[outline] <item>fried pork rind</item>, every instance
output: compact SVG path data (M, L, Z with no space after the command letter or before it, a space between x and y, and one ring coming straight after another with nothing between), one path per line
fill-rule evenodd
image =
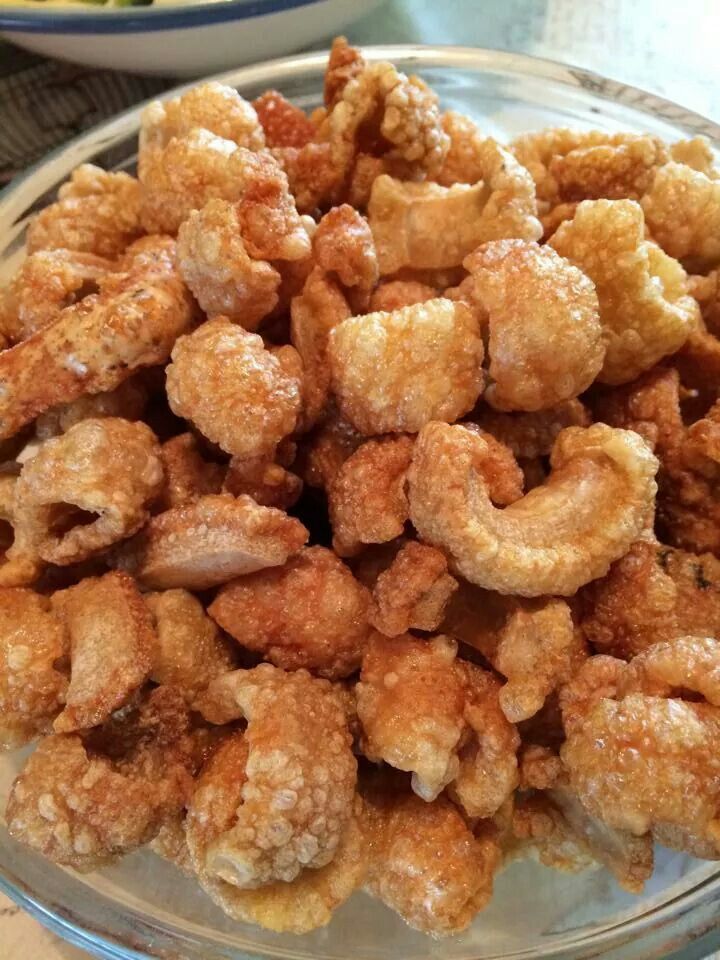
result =
M712 697L713 704L718 703L717 677L720 653L717 640L685 637L648 648L628 665L608 657L592 657L560 695L567 739L560 753L569 774L571 787L587 810L611 826L640 835L656 829L663 842L713 858L720 856L720 838L717 815L720 774L716 745L720 724L718 706L678 698L673 692L693 691Z
M670 146L670 157L672 161L689 166L693 169L703 173L711 179L718 179L720 175L715 166L716 160L713 150L708 139L704 136L697 136L691 139L678 141Z
M466 305L439 298L389 313L375 313L350 318L334 328L330 335L329 352L333 386L342 415L362 433L369 435L391 432L415 432L431 420L453 421L471 409L482 391L483 375L481 367L483 347L476 319Z
M145 424L108 416L107 418L81 420L61 436L46 441L35 456L25 463L15 490L16 510L25 534L42 558L48 562L63 565L83 560L138 531L148 518L150 506L162 490L163 472L159 445L155 436Z
M215 621L244 647L254 651L277 666L287 670L305 668L321 676L336 679L348 676L359 667L370 630L368 622L369 593L356 579L350 571L330 550L315 545L303 550L281 567L237 579L221 588L208 610Z
M365 219L351 206L344 204L331 210L321 219L313 238L313 252L318 266L337 279L353 302L354 310L367 309L369 294L377 282L379 273L372 233Z
M329 514L333 533L333 546L338 556L353 556L364 544L385 543L401 535L409 515L409 510L406 490L408 470L412 459L413 439L403 436L366 441L339 466L327 489Z
M598 652L628 660L656 643L683 635L716 636L720 634L720 560L709 554L697 555L644 540L633 545L627 554L612 566L608 576L583 590L583 631Z
M243 458L272 453L278 443L294 429L300 408L301 392L299 379L287 372L280 358L264 347L262 339L223 317L202 324L194 333L178 340L172 352L172 361L166 372L168 401L175 414L191 420L206 437L229 453Z
M569 152L554 155L548 165L549 176L555 181L560 199L565 202L581 201L587 199L626 199L639 200L651 184L656 171L668 158L668 151L664 144L656 138L648 135L635 136L628 134L623 136L622 142L577 147Z
M418 281L407 280L385 280L373 291L369 304L369 311L374 312L393 312L399 309L437 298L437 290L433 287Z
M0 439L12 436L26 424L51 407L68 403L85 394L96 394L113 390L140 368L163 363L168 357L177 336L189 328L193 316L191 300L173 266L174 244L166 238L147 238L134 259L129 252L125 270L108 276L100 284L101 291L62 311L58 319L12 349L0 352L0 380L4 388L0 401Z
M476 915L489 901L492 895L493 878L500 865L501 856L499 844L489 835L475 836L456 807L442 796L428 803L413 794L371 788L365 792L367 828L370 842L370 867L365 889L394 910L412 927L437 937L456 934L467 928Z
M717 335L720 331L720 268L712 271L706 276L689 276L689 284L690 292L700 304L703 322L711 334Z
M559 433L568 426L590 426L591 420L589 412L579 400L573 399L535 413L505 413L479 406L472 414L472 419L483 431L492 435L512 452L515 457L525 460L532 460L549 455Z
M81 164L73 173L70 180L61 186L58 192L58 200L41 211L28 227L26 241L29 254L42 250L70 250L111 259L119 256L142 232L140 224L140 188L137 180L123 172L109 173L91 164Z
M54 613L48 599L27 589L4 589L0 590L0 749L14 749L51 730L53 721L62 708L67 688L67 673L59 667L69 650L69 639L62 623Z
M39 577L43 564L37 552L37 548L22 520L15 494L17 483L16 474L0 474L0 587L18 587L30 585Z
M223 485L223 490L230 493L234 496L249 495L259 504L284 510L290 509L298 500L302 494L303 482L298 476L266 457L259 457L246 460L233 457L228 468Z
M55 594L52 599L52 609L64 624L70 641L71 673L63 710L54 722L56 733L70 733L88 729L106 721L115 710L125 705L150 674L156 643L151 618L132 579L124 573L112 572L100 578L86 578L75 586Z
M446 605L459 584L448 572L447 558L440 551L410 540L399 551L388 568L380 574L373 588L373 605L370 617L372 625L380 632L387 636L397 636L413 629L428 631L436 630L442 621Z
M117 558L117 563L135 576L144 588L156 590L179 588L202 590L230 581L236 577L269 567L280 566L292 555L298 552L307 540L308 532L299 521L276 509L260 506L247 496L235 498L228 494L205 496L166 511L150 519L144 530L124 547Z
M373 232L381 275L391 274L404 267L421 268L445 268L458 266L469 253L482 243L507 238L538 240L542 235L542 227L536 216L535 192L531 177L500 144L489 138L480 144L478 160L483 172L480 180L474 184L460 183L445 187L430 182L418 183L394 179L386 175L378 176L374 181L368 207L369 222Z
M366 440L333 410L321 426L316 429L301 448L302 456L302 471L305 482L311 487L328 490L345 460Z
M102 393L84 395L69 403L57 405L39 416L35 424L35 433L37 438L42 441L64 433L82 420L106 417L118 417L133 421L141 419L146 407L148 394L143 384L137 378L122 383L114 390Z
M705 174L683 163L670 162L659 170L642 202L646 220L653 237L670 256L680 260L690 259L696 264L708 267L716 265L720 259L720 180L712 179Z
M650 368L661 359L679 349L698 322L698 306L688 292L687 276L681 266L655 245L643 239L644 223L641 206L630 200L597 200L581 202L572 220L563 223L549 241L551 246L587 274L595 285L600 305L600 319L606 339L606 355L599 381L616 385L628 382Z
M182 702L172 690L157 688L140 707L138 715L111 723L113 744L123 752L108 755L76 734L56 734L43 739L14 783L6 813L9 833L52 861L86 872L111 863L127 852L150 841L167 821L172 820L183 809L191 784L188 761L183 745L188 719L181 711ZM103 744L102 730L97 740Z
M546 483L500 511L493 504L483 469L489 447L484 440L463 427L432 423L423 428L414 447L413 462L408 475L410 517L421 539L448 552L453 568L474 584L501 592L523 596L572 595L580 586L606 573L611 563L623 555L641 532L655 497L657 461L638 435L596 423L589 428L569 427L558 435L551 458L552 471Z
M218 494L221 490L226 471L224 467L220 464L207 461L202 457L197 440L191 433L183 433L167 441L160 447L160 457L163 465L165 477L165 485L158 505L164 510L180 506L208 494Z
M358 49L350 45L344 36L338 36L333 39L324 78L323 100L326 108L332 108L340 97L349 80L358 75L365 68L365 61Z
M302 147L314 138L316 129L310 118L301 109L290 102L278 90L268 90L251 103L263 128L266 146L270 148L281 147Z
M0 331L12 344L20 342L57 319L62 310L97 289L96 282L112 269L112 264L107 260L88 253L81 253L70 250L41 250L27 256L8 285L0 291Z
M450 146L443 165L436 178L438 183L444 186L451 186L457 183L474 184L483 179L485 175L484 146L485 139L480 133L475 123L468 117L455 111L449 110L442 114L442 127L450 139Z
M593 284L583 273L548 247L518 240L503 240L484 245L464 260L464 266L473 274L473 296L487 315L490 384L485 393L486 400L496 409L531 411L543 410L574 398L590 386L602 367L605 353L598 301Z

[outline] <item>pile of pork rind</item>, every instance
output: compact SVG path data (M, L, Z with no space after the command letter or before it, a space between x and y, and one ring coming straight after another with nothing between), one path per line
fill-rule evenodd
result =
M84 164L29 226L27 258L0 297L0 399L2 559L0 574L0 743L7 750L38 741L10 793L6 816L11 835L59 864L92 871L145 844L186 872L230 915L274 929L301 932L323 925L355 889L364 888L417 929L439 936L463 930L488 901L502 864L528 856L565 871L604 865L624 888L639 894L653 869L653 841L703 858L720 858L720 403L720 175L702 138L668 145L651 136L548 129L501 146L466 117L441 108L428 86L335 41L321 107L308 116L272 90L251 103L216 82L143 112L137 179Z

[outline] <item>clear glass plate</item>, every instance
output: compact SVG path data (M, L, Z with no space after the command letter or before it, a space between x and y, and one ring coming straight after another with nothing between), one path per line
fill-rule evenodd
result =
M0 888L53 929L80 946L112 960L155 957L177 960L237 960L247 956L325 960L476 960L498 958L608 958L703 957L719 946L720 874L719 866L658 849L656 871L642 898L622 893L603 870L567 876L529 862L513 865L498 878L494 900L464 935L438 942L411 931L389 910L359 893L338 912L328 928L302 937L277 935L231 921L203 895L197 885L148 852L135 853L115 867L85 877L59 869L12 842L0 824ZM444 104L474 116L484 130L501 138L549 125L648 132L670 139L701 133L720 143L720 126L644 92L578 69L518 55L464 48L407 46L369 47L368 59L390 59L406 72L418 72L438 91ZM21 257L28 217L48 202L77 163L90 160L109 167L133 168L140 109L135 108L61 148L0 195L0 280L8 276ZM307 109L319 104L325 56L313 53L240 69L220 77L250 98L273 86ZM25 755L0 756L0 808Z

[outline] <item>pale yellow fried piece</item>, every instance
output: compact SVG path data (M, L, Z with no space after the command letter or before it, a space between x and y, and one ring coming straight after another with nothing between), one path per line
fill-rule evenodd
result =
M60 187L57 201L44 209L29 225L26 238L28 253L43 250L71 250L112 259L120 255L142 232L140 221L140 188L137 180L123 172L109 173L92 164L82 164L75 169L70 180Z
M302 472L305 482L312 487L328 490L344 461L366 440L355 429L338 415L335 411L331 411L325 421L310 436L300 450Z
M480 145L478 158L483 177L474 184L457 183L447 188L431 182L418 183L398 180L383 174L374 180L368 208L369 221L373 232L381 275L391 274L403 267L424 268L444 268L458 266L471 251L484 242L508 238L539 240L542 234L542 226L537 218L534 184L528 172L515 161L511 154L489 137Z
M233 458L228 466L223 485L223 490L235 496L250 495L258 504L288 510L296 503L302 494L303 482L297 475L267 457L259 457L250 459Z
M360 682L356 685L357 711L363 732L362 747L364 754L374 762L383 761L398 769L412 772L412 789L426 801L433 800L458 775L459 763L457 752L465 727L465 680L455 661L457 646L449 637L439 636L430 641L417 639L409 635L389 638L376 633L371 638L364 656Z
M15 495L18 479L14 473L0 474L0 587L21 587L34 583L42 570L43 564L37 552L37 547L22 521Z
M16 509L20 523L30 542L36 545L38 554L48 562L63 565L83 560L138 531L149 517L149 508L162 489L163 473L159 442L147 425L114 417L81 420L61 436L45 441L36 455L25 463L15 489Z
M387 636L397 636L413 629L428 631L436 630L442 621L446 606L458 586L457 582L448 572L447 558L440 551L410 540L399 551L388 568L380 574L373 588L370 621L377 630Z
M572 220L581 201L569 202L559 203L552 207L540 218L543 228L543 240L547 241L565 221Z
M208 494L218 494L221 490L226 470L221 464L207 461L202 457L197 440L191 433L183 433L165 442L159 450L165 476L165 485L158 504L164 510L179 506Z
M140 368L163 363L168 357L177 336L189 328L193 315L191 300L173 266L174 246L167 238L148 238L153 246L144 243L136 260L131 258L126 269L101 281L101 292L65 309L56 321L15 347L0 354L0 379L4 388L0 401L0 439L12 436L42 412L61 403L68 403L84 394L95 394L113 390Z
M515 457L525 460L531 460L549 455L559 432L569 426L589 426L591 421L590 413L579 400L573 399L535 413L503 413L480 405L472 414L472 419L484 431L492 435L512 452Z
M405 435L366 441L344 461L327 488L328 506L333 535L333 546L338 556L352 556L365 544L384 543L401 535L409 516L406 490L408 470L412 459L413 440Z
M247 496L235 498L228 494L203 496L153 517L142 532L123 549L117 559L118 564L132 573L145 588L159 590L179 587L194 590L202 590L227 582L236 577L268 567L283 565L290 556L299 551L307 540L308 532L299 521L276 509L260 506Z
M252 747L244 734L237 732L222 743L202 772L189 807L186 831L191 860L200 885L225 912L236 919L252 922L279 932L303 933L328 924L334 909L347 899L362 882L366 871L365 845L355 814L345 823L330 863L313 869L305 866L312 856L314 834L308 831L306 847L309 854L302 865L297 859L285 827L293 810L300 814L296 788L290 786L295 776L292 760L285 767L247 770ZM257 811L269 833L266 851L247 845L259 839L255 826L248 827L249 835L243 837L240 823L249 820L247 807L258 804L253 795L254 777L262 776L270 790L273 772L278 781L277 804L263 811ZM254 852L259 860L275 858L284 873L293 861L296 875L294 881L275 880L253 889L248 883L241 883L241 857L245 855L249 863ZM307 798L311 814L319 802L311 791ZM292 722L307 730L302 718L293 717ZM318 743L311 746L315 760ZM272 831L272 821L282 825ZM319 786L326 799L328 790ZM335 771L340 771L335 755ZM319 742L324 743L325 730Z
M575 148L568 153L554 155L548 165L549 176L556 182L560 200L570 202L591 199L625 199L640 200L650 185L659 166L668 160L667 147L657 138L647 135L626 135L621 143L614 144L608 143Z
M656 492L657 461L638 435L596 423L589 428L569 427L560 433L554 445L551 461L552 471L547 481L501 511L493 506L482 466L489 450L486 442L463 427L432 423L423 428L413 449L413 462L408 475L410 517L422 540L447 551L456 570L476 585L521 596L571 595L582 585L606 573L611 563L623 555L642 531Z
M387 280L381 283L373 292L369 302L369 311L374 312L393 312L402 308L437 298L437 289L419 281Z
M88 253L54 249L37 251L26 258L8 285L0 290L0 330L11 344L21 342L39 330L56 320L65 307L81 300L88 294L97 290L97 280L114 267L108 260Z
M277 444L294 430L300 408L301 386L297 377L289 374L278 357L264 347L262 339L223 317L202 324L194 333L178 340L172 352L172 363L167 367L166 377L168 402L175 413L192 421L204 435L227 452L245 458L273 452Z
M349 675L359 667L370 630L368 622L369 593L356 579L350 571L330 550L315 545L303 550L281 567L240 578L223 586L208 609L209 615L244 647L256 652L277 666L287 670L306 669L330 679L338 679Z
M62 708L67 688L67 672L59 665L69 652L69 640L63 624L53 612L49 599L26 589L4 589L0 590L0 749L14 749L51 730L53 721Z
M711 334L717 335L720 331L720 268L712 271L706 276L689 276L689 290L698 302L701 309L703 322Z
M304 111L287 100L279 91L270 89L251 102L264 133L267 148L282 147L302 147L314 138L316 127Z
M500 865L501 856L499 844L491 835L475 836L455 806L443 797L427 803L411 793L371 788L365 791L366 805L365 819L370 842L370 867L365 889L399 914L409 926L436 937L454 935L466 929L492 896L493 878Z
M709 141L705 136L697 136L691 139L678 141L670 146L670 156L672 161L689 166L693 169L703 173L711 179L717 179L720 175L715 166L716 158Z
M662 358L678 350L698 323L698 307L688 291L687 277L681 265L654 244L643 239L644 223L642 208L631 200L597 200L581 202L572 220L563 223L548 242L552 247L582 270L595 284L600 306L600 319L606 339L605 361L598 379L602 382L617 384L628 382L650 368Z
M351 206L345 204L333 208L322 217L313 236L313 252L317 265L339 282L353 301L354 313L367 308L369 295L377 282L379 274L377 259L372 234L366 220Z
M145 410L148 398L148 393L143 384L137 378L123 382L113 390L101 393L84 395L68 403L59 405L48 410L39 416L35 424L35 433L38 439L42 441L63 433L82 420L93 418L110 417L119 417L130 421L140 420Z
M186 590L174 589L161 592L146 594L143 599L150 611L156 634L150 677L156 683L170 685L180 691L190 705L215 677L234 669L238 661L232 646L205 612L199 600Z
M482 391L483 375L481 367L483 347L476 319L465 304L439 298L388 313L379 312L350 318L334 328L330 335L329 353L333 390L337 397L341 414L361 432L370 435L391 432L415 432L432 419L452 422L471 409Z
M193 877L194 873L187 843L185 829L185 817L184 811L165 821L158 832L148 845L155 854L172 863L184 874L189 877Z
M535 411L549 408L576 397L591 385L603 365L605 349L597 296L592 282L579 270L548 247L518 240L503 240L484 245L463 260L474 281L473 294L487 318L490 383L484 397L494 407L501 410Z
M474 184L483 179L485 175L483 152L484 138L473 121L468 117L451 109L442 114L442 127L450 139L450 146L442 167L436 177L437 182L444 186L451 186L457 183Z
M86 578L75 586L55 594L52 598L52 609L63 623L70 640L71 673L63 710L54 722L56 733L70 733L88 729L106 721L114 711L126 704L150 675L156 644L156 638L149 613L132 578L121 572L111 572L100 578Z
M710 178L704 173L682 163L669 162L659 170L642 202L644 213L653 237L670 256L679 259L692 259L695 263L710 266L716 265L720 259L720 180Z

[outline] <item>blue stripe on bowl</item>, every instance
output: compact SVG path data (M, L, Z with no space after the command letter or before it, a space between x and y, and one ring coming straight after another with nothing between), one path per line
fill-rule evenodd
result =
M107 10L100 13L89 11L95 8L80 4L74 9L59 9L38 1L37 8L0 6L0 31L57 34L111 34L191 28L197 26L239 20L249 20L256 17L317 4L325 0L222 0L218 2L176 7L135 7Z

